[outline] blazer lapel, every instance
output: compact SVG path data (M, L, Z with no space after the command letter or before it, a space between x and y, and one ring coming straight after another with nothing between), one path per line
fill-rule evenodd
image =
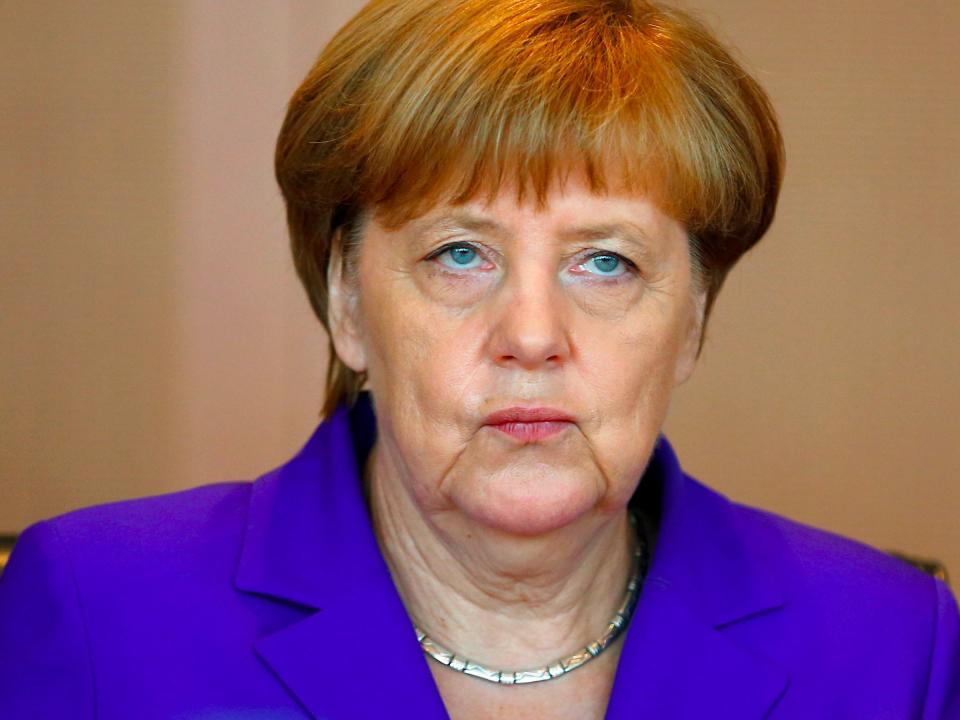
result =
M606 717L612 720L625 720L629 718L704 718L750 720L765 718L786 687L786 675L781 669L739 647L703 619L684 597L661 585L646 586L643 612L634 616L628 631Z
M329 605L306 618L260 638L255 644L256 651L277 676L280 681L315 718L373 720L387 717L448 718L445 709L405 611L392 589L378 578L373 578L364 586L345 592L336 605Z
M286 603L294 620L256 639L254 649L289 692L315 718L375 718L392 717L447 718L445 709L413 629L377 545L364 504L353 442L372 444L371 417L362 417L363 407L349 419L343 406L326 422L321 424L302 451L289 463L255 481L235 585L239 591L275 598ZM351 431L351 422L368 423Z
M655 550L634 616L626 633L607 716L612 720L647 717L668 718L706 717L745 720L765 718L787 688L789 678L783 668L738 643L727 632L736 624L779 609L787 602L786 582L780 561L785 551L776 530L761 523L742 526L741 514L728 499L685 475L667 441L661 437L650 466L632 503L654 502L662 509Z

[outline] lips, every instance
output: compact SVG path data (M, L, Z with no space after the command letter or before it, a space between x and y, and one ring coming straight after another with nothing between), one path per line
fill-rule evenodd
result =
M569 427L573 422L573 417L562 411L547 407L519 407L504 408L487 416L486 424L519 440L527 442L543 439L561 432Z
M573 422L573 417L568 414L556 409L547 407L528 407L517 406L503 409L490 414L485 421L487 425L497 425L509 423L569 422Z

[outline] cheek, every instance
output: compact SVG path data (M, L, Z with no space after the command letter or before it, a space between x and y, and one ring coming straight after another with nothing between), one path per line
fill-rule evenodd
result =
M368 313L367 326L370 330L368 341L373 364L378 366L379 375L405 385L413 384L422 390L440 386L449 386L464 371L463 344L451 341L458 328L446 314L437 312L435 308L400 293L377 303L377 308Z
M405 296L380 304L382 311L369 317L370 379L371 389L377 402L379 425L392 459L419 507L440 510L450 507L441 485L452 465L470 441L470 430L460 422L466 397L472 397L470 383L475 381L477 349L462 320L453 319L415 298Z
M643 318L634 318L617 326L589 325L582 330L579 344L581 355L580 369L584 390L589 394L584 399L596 409L596 416L590 427L591 440L599 456L627 465L621 469L625 477L632 477L643 470L642 466L665 419L673 389L674 368L678 355L680 333L675 330L680 324L670 318L653 317L647 312ZM649 441L650 447L638 447L638 440Z
M476 382L477 359L482 355L479 345L481 339L469 319L452 314L445 308L440 308L401 282L374 285L375 302L369 305L366 316L371 389L393 421L394 431L403 448L415 448L420 459L408 458L408 462L424 463L432 469L424 474L432 477L435 465L442 465L461 448L466 438L458 421L466 398L472 397L470 382Z
M597 322L595 318L584 321L577 333L577 344L584 368L590 373L591 382L603 396L598 398L629 404L639 397L661 389L668 392L671 386L670 377L677 358L681 340L680 321L671 307L658 308L646 303L625 314L616 322Z
M471 315L468 310L451 302L452 296L463 300L462 291L456 292L459 286L429 275L422 266L403 258L392 258L385 264L369 262L364 267L363 287L365 325L368 329L367 343L370 359L372 385L379 376L383 390L415 397L418 405L429 405L441 395L455 391L471 368L470 352L476 352L475 337L470 334ZM371 244L371 259L378 255ZM467 309L476 303L466 303ZM389 256L385 249L380 255Z

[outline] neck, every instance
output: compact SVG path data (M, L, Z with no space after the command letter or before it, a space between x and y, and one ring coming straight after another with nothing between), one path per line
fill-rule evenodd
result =
M636 538L625 509L613 515L590 515L546 535L533 537L512 535L475 523L452 507L427 513L418 507L388 459L375 447L368 460L365 477L376 536L400 595L412 620L435 640L461 656L499 669L524 669L545 665L572 653L600 637L623 598L632 567Z

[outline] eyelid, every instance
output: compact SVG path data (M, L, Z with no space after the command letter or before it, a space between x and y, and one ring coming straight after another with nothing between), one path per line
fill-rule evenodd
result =
M445 252L458 247L468 247L479 252L483 251L485 249L483 246L473 242L460 240L448 242L428 254L425 259L428 260L434 259Z
M453 249L464 247L474 250L482 259L487 260L487 248L483 245L472 241L456 241L448 242L428 254L424 260L433 260L442 255L446 252Z
M619 252L608 250L597 250L592 252L586 256L584 262L594 258L608 256L615 257L624 262L628 266L633 269L638 269L638 267L634 261Z

